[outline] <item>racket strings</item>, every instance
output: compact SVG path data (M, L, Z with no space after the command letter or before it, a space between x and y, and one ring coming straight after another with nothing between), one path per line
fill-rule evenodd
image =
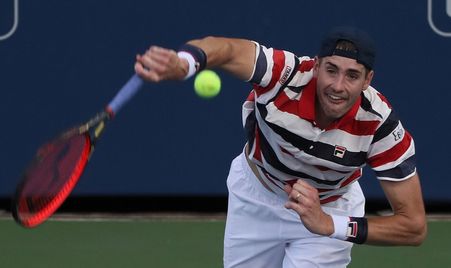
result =
M23 184L16 195L17 203L15 218L23 225L28 227L32 227L42 222L52 214L60 206L70 193L75 186L88 160L91 148L91 142L88 134L84 133L79 135L67 136L67 135L48 144L39 149L34 161L24 174Z

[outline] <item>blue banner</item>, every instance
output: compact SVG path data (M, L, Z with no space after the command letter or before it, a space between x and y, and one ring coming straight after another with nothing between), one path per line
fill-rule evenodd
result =
M133 73L135 54L144 52L150 45L168 46L175 49L188 40L209 35L237 37L255 40L265 45L292 51L299 55L314 56L324 33L336 25L354 25L366 30L375 38L378 50L373 85L387 96L401 118L404 125L415 138L419 171L426 201L451 200L448 190L451 186L447 168L451 161L448 120L451 116L448 100L451 99L449 62L451 58L451 0L401 1L335 1L331 0L279 2L269 1L225 1L215 2L170 0L166 1L68 1L46 0L36 1L0 0L0 73L2 129L0 133L0 196L11 196L20 177L20 173L39 145L66 128L82 122L101 110ZM241 119L241 106L251 87L221 71L222 90L218 97L208 100L197 97L193 89L193 80L146 85L144 90L122 111L107 129L74 195L226 195L226 181L230 161L242 151L245 140ZM372 171L368 169L360 182L368 198L381 198L383 194Z

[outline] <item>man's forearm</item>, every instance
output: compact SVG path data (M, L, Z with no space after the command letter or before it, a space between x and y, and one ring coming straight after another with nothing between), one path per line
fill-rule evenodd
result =
M252 42L248 40L220 37L205 37L207 38L192 40L187 42L202 49L207 56L207 68L220 68L243 80L248 80L252 74L255 61L255 53L256 45Z

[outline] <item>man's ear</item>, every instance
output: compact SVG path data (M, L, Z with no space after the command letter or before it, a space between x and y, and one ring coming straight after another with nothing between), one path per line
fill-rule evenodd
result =
M315 55L314 61L315 59L315 63L313 69L313 76L316 77L317 77L318 71L319 73L320 60L317 55L316 57Z
M366 90L369 86L370 85L372 80L374 76L374 70L371 70L371 72L370 70L366 76L364 84L364 90Z

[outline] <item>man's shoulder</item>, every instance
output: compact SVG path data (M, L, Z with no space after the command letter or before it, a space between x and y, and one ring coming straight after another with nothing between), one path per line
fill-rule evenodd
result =
M380 118L378 119L384 121L390 114L392 110L392 106L391 105L385 96L373 87L369 86L366 90L363 91L363 97L361 107L366 111Z

